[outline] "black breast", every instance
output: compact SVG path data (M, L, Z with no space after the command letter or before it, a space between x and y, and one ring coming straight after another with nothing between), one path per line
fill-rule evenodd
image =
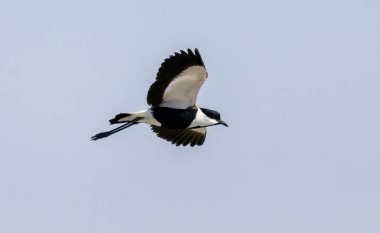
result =
M191 109L193 108L185 109L177 109L165 107L154 107L150 109L153 111L153 115L156 119L158 121L162 124L162 127L170 128L175 129L183 129L188 127L194 119L196 115L198 109Z

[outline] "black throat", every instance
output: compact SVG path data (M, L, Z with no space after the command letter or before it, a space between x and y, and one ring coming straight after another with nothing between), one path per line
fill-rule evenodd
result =
M170 128L175 129L183 129L188 127L192 122L195 119L198 109L191 108L185 109L177 109L165 107L155 107L151 108L154 118L162 124L162 127Z

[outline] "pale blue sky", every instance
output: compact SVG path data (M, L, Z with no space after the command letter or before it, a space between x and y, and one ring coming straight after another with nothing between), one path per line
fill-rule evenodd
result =
M82 233L192 233L229 232L292 233L380 232L380 2L375 0L357 1L232 1L228 3L213 1L66 1L1 1L0 9L0 232L13 233L27 232ZM204 146L193 148L176 147L156 137L147 126L139 125L97 142L90 141L90 136L98 132L111 129L107 121L117 113L146 109L146 94L163 59L179 49L199 48L209 73L209 78L201 90L198 100L200 106L218 110L230 127L210 127Z

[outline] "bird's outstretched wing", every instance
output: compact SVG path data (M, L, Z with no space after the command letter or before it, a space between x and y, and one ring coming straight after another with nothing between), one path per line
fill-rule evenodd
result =
M147 99L148 104L153 106L172 107L170 108L184 109L195 106L197 96L200 89L207 77L207 73L205 67L198 49L194 52L188 48L187 52L181 50L180 53L176 53L168 58L161 64L157 74L156 81L151 86L148 92Z
M201 146L204 142L206 137L207 129L203 127L204 128L184 129L172 129L163 127L151 126L153 133L154 131L157 135L157 136L176 145L177 146L181 145L186 146L190 144L192 147L196 145Z

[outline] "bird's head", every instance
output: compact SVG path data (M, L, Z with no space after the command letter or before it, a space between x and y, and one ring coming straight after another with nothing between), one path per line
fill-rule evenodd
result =
M214 124L216 125L220 124L225 126L228 127L228 124L226 123L222 120L221 121L220 113L214 110L207 109L203 108L201 108L202 112L210 118L215 120L218 123Z

